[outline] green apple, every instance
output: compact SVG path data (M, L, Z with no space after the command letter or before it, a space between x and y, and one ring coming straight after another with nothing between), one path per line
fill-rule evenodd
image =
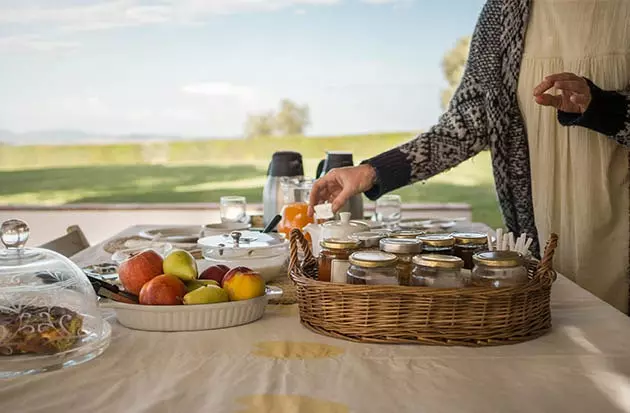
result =
M196 280L198 276L198 271L196 261L190 253L184 250L175 250L167 255L163 262L163 267L164 273L175 276L184 281Z
M186 294L183 298L183 303L187 305L204 304L209 304L225 302L229 301L229 299L227 291L218 286L212 285L207 285L196 289Z
M202 287L211 285L215 286L219 286L219 285L216 281L212 280L197 279L195 280L185 282L188 292L190 292L197 289Z

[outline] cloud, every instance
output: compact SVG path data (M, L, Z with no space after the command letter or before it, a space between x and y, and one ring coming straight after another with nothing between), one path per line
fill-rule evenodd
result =
M292 7L315 6L327 6L339 4L342 0L161 0L127 0L103 1L71 6L50 7L48 2L42 0L27 4L40 3L36 6L20 6L20 1L14 0L8 3L13 5L0 7L0 23L24 24L33 23L44 23L67 30L99 30L116 27L158 24L173 22L192 22L206 19L213 15L247 12L268 12Z
M199 95L225 97L234 97L248 99L255 97L256 94L254 89L246 86L236 85L226 82L206 82L202 83L196 83L185 86L182 89L183 92L188 94Z
M13 36L0 37L0 51L5 52L17 52L27 50L31 50L43 52L67 51L76 49L80 46L79 42L72 41L50 40L38 35L15 35Z

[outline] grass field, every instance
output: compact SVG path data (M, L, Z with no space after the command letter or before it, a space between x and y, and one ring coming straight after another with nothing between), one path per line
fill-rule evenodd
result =
M168 159L164 159L164 151L148 153L137 145L116 145L109 147L31 147L31 162L26 162L29 151L26 147L2 148L4 159L0 164L0 204L56 205L74 203L164 203L217 202L222 194L243 195L252 203L261 202L267 162L271 155L281 145L266 143L254 141L222 141L214 146L207 142L194 142L185 150L182 143L171 144L167 151ZM471 204L474 219L496 227L502 225L497 205L488 152L483 154L425 182L406 187L397 191L405 202L462 202ZM410 134L391 134L379 139L373 136L318 139L307 138L282 140L282 146L299 150L305 158L305 174L314 174L317 158L325 150L351 150L358 161L407 140ZM166 165L150 165L151 156L162 157Z

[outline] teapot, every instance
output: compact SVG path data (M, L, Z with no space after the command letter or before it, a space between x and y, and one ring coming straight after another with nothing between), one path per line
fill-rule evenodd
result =
M328 221L322 224L316 224L312 223L305 226L303 230L310 235L312 241L313 255L318 256L321 250L320 242L326 239L332 238L339 239L347 239L354 233L369 231L370 229L368 225L364 223L350 220L351 216L351 212L339 212L340 221Z

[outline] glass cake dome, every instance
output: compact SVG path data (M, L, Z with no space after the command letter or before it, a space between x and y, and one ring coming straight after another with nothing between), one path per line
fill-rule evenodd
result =
M46 249L25 247L30 231L28 225L20 220L8 220L0 228L0 238L6 249L0 249L0 379L66 368L92 359L102 353L110 343L111 327L102 317L95 292L87 277L79 267L67 258L55 252Z

